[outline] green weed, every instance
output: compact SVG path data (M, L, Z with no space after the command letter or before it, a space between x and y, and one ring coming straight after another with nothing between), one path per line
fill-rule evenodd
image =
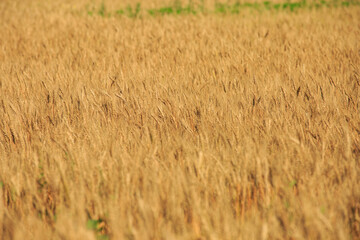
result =
M327 1L323 0L311 2L304 0L297 2L292 2L288 1L283 3L273 3L267 0L261 3L256 3L246 2L242 3L238 2L232 4L230 3L215 2L213 9L206 9L203 1L196 5L191 0L184 6L180 1L176 0L172 5L149 9L142 9L140 3L136 3L135 7L129 5L124 9L118 9L111 14L107 9L103 1L98 10L91 9L87 6L87 14L92 17L96 12L100 17L121 16L125 15L130 18L136 18L140 17L141 13L146 13L151 16L176 15L181 15L179 14L187 15L191 14L195 15L199 13L208 14L238 14L243 10L247 9L259 11L286 11L293 12L302 9L317 9L323 7L336 7L340 6L345 7L349 7L353 5L360 5L360 1L343 1L337 0Z
M131 18L135 18L139 16L141 8L141 4L139 3L137 3L135 7L136 8L132 8L129 4L126 9L127 16Z
M296 186L297 185L297 181L296 180L292 180L289 184L290 187L292 188Z
M105 221L101 219L89 219L86 224L87 229L92 230L96 233L96 239L99 240L108 240L109 238L109 236L104 232L106 232L105 225Z
M98 15L102 16L103 17L104 17L106 12L106 8L104 2L102 2L100 8L98 12Z

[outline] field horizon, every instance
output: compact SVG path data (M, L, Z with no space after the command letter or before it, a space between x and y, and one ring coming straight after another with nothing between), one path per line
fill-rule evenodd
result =
M356 2L339 6L331 6L275 10L271 7L266 10L245 9L232 14L235 1L192 1L194 5L214 9L213 14L177 14L172 0L139 1L141 17L128 14L126 6L135 6L132 1L6 0L0 2L0 153L0 239L95 239L99 240L128 239L360 239L360 5ZM275 6L291 2L271 1L268 6ZM187 6L188 2L179 0L180 6ZM116 15L123 8L123 15Z

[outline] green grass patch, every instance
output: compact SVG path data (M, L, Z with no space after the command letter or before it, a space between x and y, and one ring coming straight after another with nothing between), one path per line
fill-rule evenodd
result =
M92 16L97 15L102 17L121 16L125 16L131 18L138 18L146 15L153 16L176 15L195 15L200 13L205 14L238 14L246 10L255 10L259 12L268 11L272 11L276 12L280 11L295 12L301 9L316 9L326 7L348 7L358 5L360 5L360 0L350 0L345 1L339 0L332 0L328 1L324 0L314 1L307 1L305 0L294 2L289 1L281 3L273 3L267 0L260 3L242 2L228 3L216 2L212 9L205 9L203 1L199 4L195 4L191 1L184 5L180 1L176 1L171 5L148 9L143 9L140 3L133 5L128 5L124 8L109 12L106 7L103 1L97 8L95 7L90 8L87 5L87 15Z

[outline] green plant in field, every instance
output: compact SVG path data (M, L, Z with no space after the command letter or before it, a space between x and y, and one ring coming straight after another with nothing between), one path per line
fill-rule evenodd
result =
M148 14L152 16L154 16L156 14L156 10L152 9L148 9L150 10L147 10Z
M321 206L320 208L320 212L323 214L327 213L326 212L326 207L325 206Z
M159 11L161 14L172 14L174 11L172 7L163 7L165 8L160 8Z
M290 187L292 188L296 186L297 185L297 181L296 180L292 180L289 184Z
M181 14L183 13L188 14L192 13L196 14L196 12L193 7L192 1L189 1L187 5L183 7L181 2L177 0L178 1L175 1L174 5L175 13L177 14Z
M206 11L204 3L204 0L201 0L199 5L198 6L199 12L203 13L207 12Z
M105 233L105 221L101 219L89 219L86 223L86 225L87 229L92 230L96 233L96 236L97 240L108 240L109 238L110 237L106 234Z
M160 15L173 14L175 10L174 9L174 8L170 6L168 7L163 7L159 9L152 9L148 10L148 13L153 16L156 15Z
M115 14L117 15L121 15L125 14L125 11L121 9L117 10L116 10Z
M274 10L279 10L281 6L281 4L274 4L273 7Z
M227 5L224 3L216 3L215 6L215 12L220 13L226 13L226 9Z
M187 15L191 14L195 15L199 13L233 14L238 14L243 10L247 9L259 11L288 11L293 12L302 9L317 9L323 7L339 7L337 6L348 7L354 5L359 5L360 1L343 1L337 0L327 1L323 0L312 2L308 2L304 0L296 2L273 3L267 0L261 3L243 2L245 3L236 2L232 4L230 3L215 2L213 9L206 9L203 0L198 4L194 4L191 0L185 6L180 0L176 0L172 5L149 9L144 11L151 16L173 15L174 14L178 15L182 14ZM135 18L139 17L142 11L140 2L135 5L135 7L128 5L125 9L121 9L114 11L114 16L120 16L124 15L131 18ZM102 17L110 17L112 14L108 12L103 1L97 11L92 8L87 7L87 12L89 16L93 16L95 12Z
M95 9L94 7L90 7L90 5L86 5L86 9L87 13L89 16L93 16Z
M129 5L126 8L126 10L127 16L131 18L135 18L139 16L141 8L141 4L139 3L137 3L135 7L136 8L134 8Z
M264 1L263 3L264 7L268 10L271 9L272 5L273 4L269 1Z
M152 16L159 15L182 14L197 14L197 11L191 1L185 6L182 5L180 1L175 1L173 5L173 6L162 7L157 9L149 9L147 12ZM199 11L204 11L204 9L203 5L200 5L200 7Z
M98 15L102 16L103 18L105 16L106 12L106 8L104 2L102 2L100 6L100 9L98 11Z

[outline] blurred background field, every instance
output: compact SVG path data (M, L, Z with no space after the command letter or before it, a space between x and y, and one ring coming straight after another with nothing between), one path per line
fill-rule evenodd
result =
M356 1L306 2L306 7L272 7L286 2L258 2L260 9L253 8L255 2L238 2L248 5L237 12L230 12L236 2L193 1L194 7L202 5L209 11L176 13L176 7L186 8L190 2L154 1L138 1L141 11L133 16L137 4L131 1L87 1L3 0L0 6L0 239L360 239L360 72L360 7Z

